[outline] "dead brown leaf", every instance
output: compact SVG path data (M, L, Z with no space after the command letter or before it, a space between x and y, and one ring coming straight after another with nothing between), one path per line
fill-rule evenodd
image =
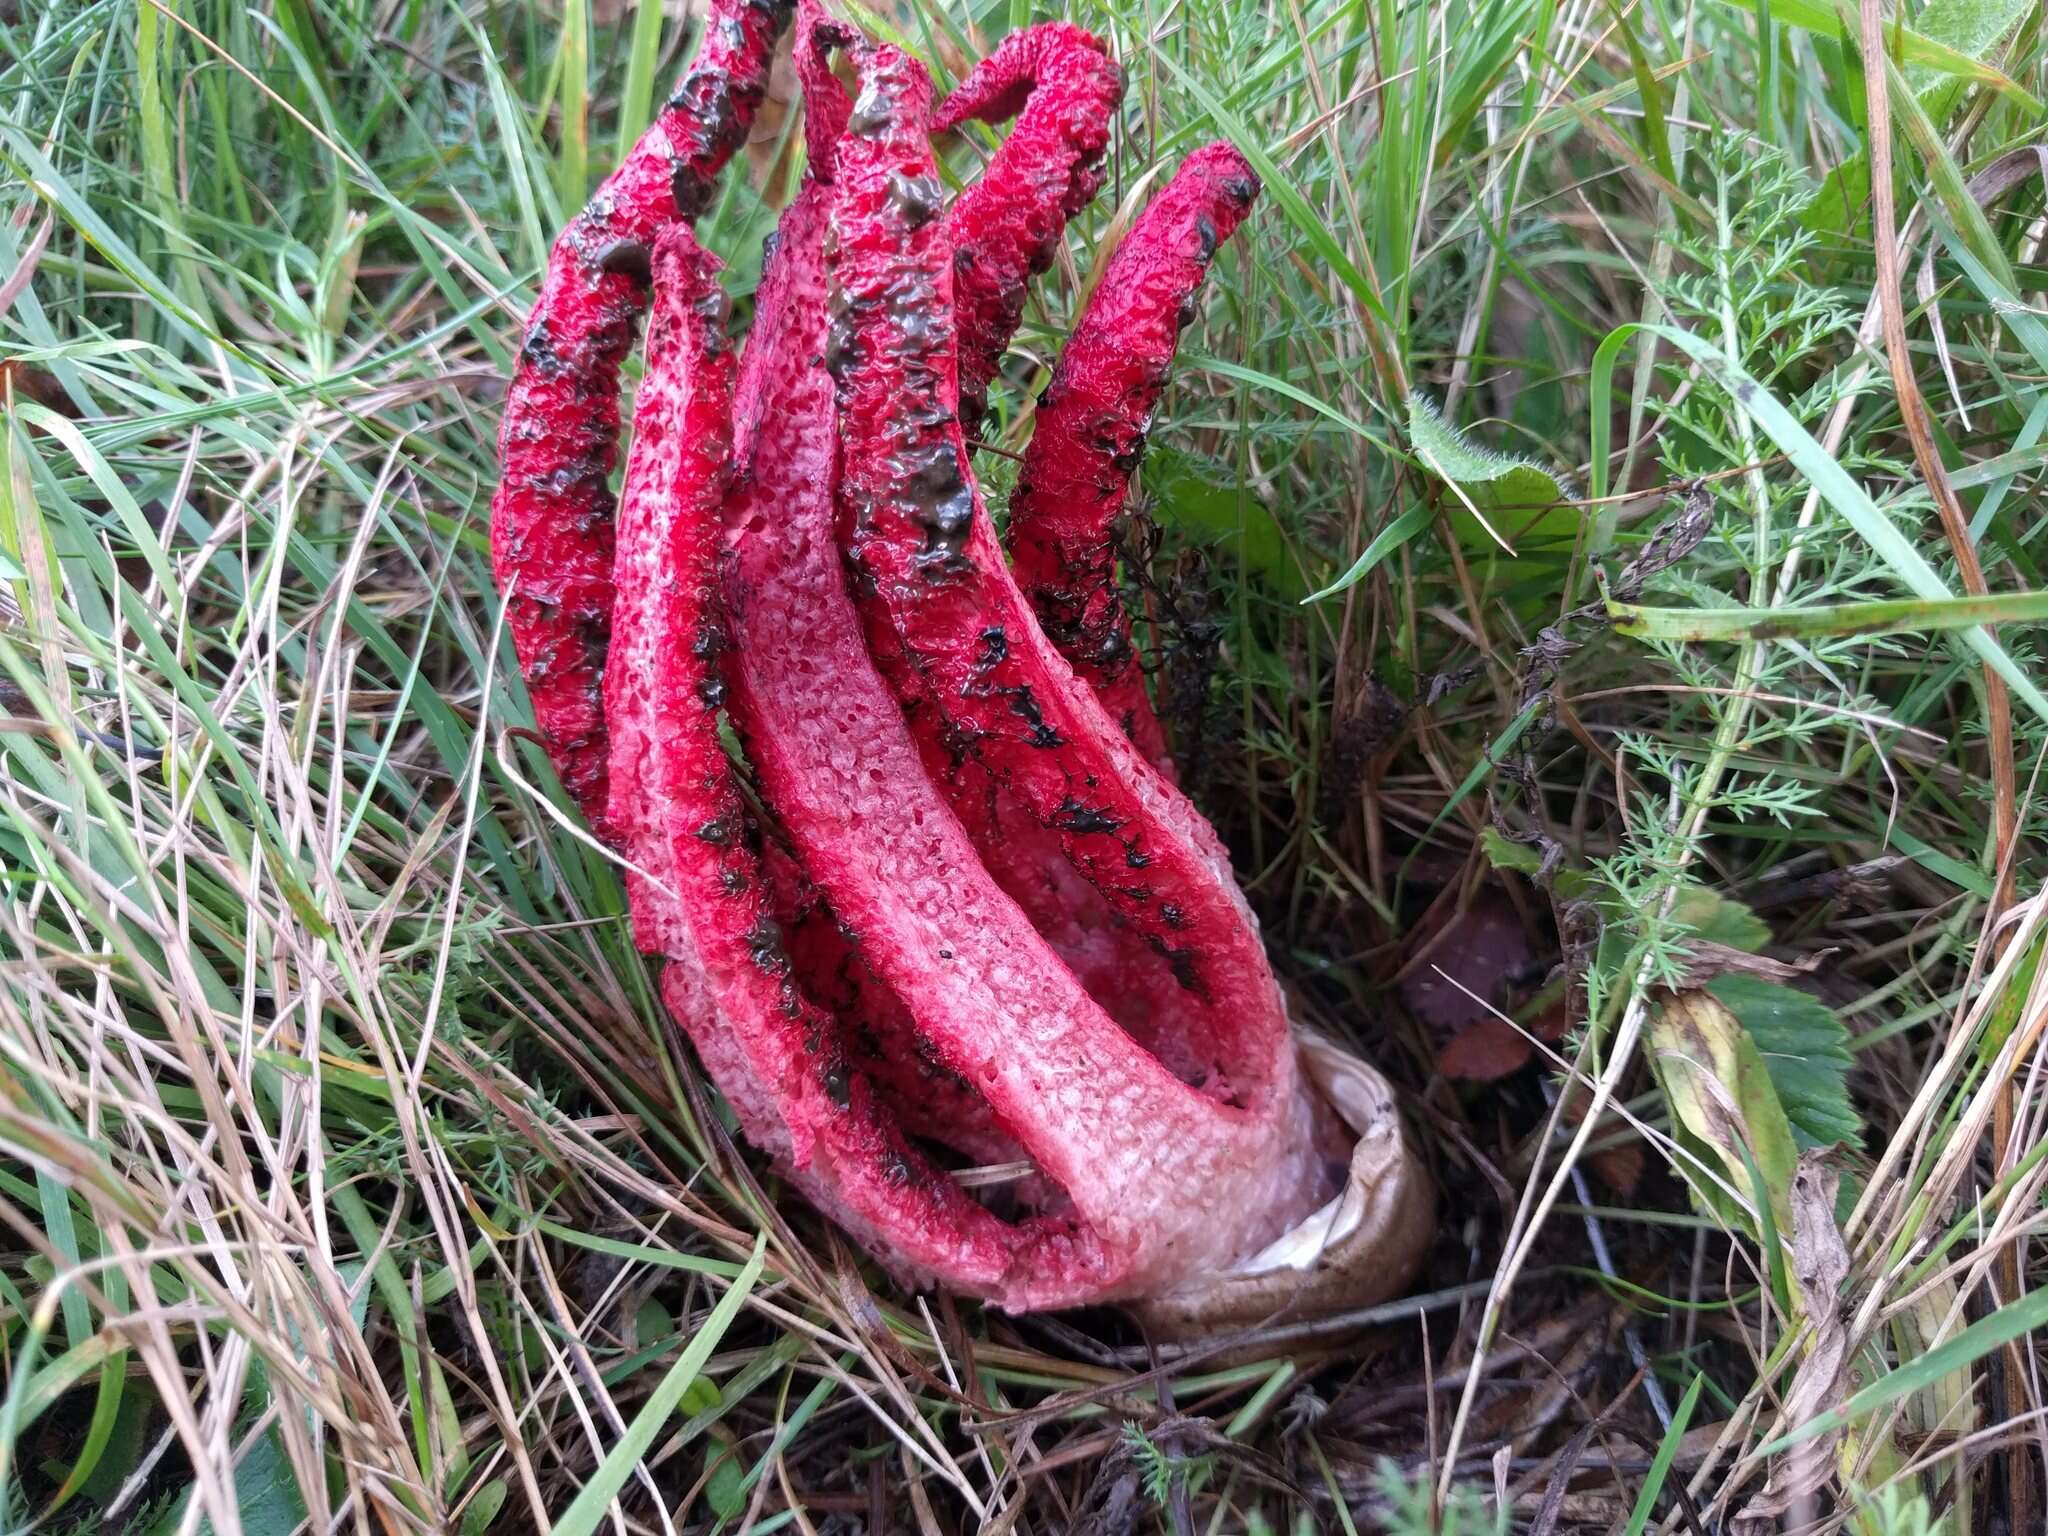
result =
M1825 1164L1825 1152L1810 1149L1800 1155L1791 1190L1791 1272L1802 1312L1812 1328L1812 1337L1783 1403L1786 1428L1793 1431L1844 1403L1850 1388L1851 1339L1841 1309L1841 1291L1850 1269L1850 1256L1834 1216L1840 1176ZM1832 1477L1841 1430L1815 1436L1791 1448L1778 1460L1765 1486L1737 1515L1737 1530L1776 1530L1787 1515L1798 1509L1793 1525L1808 1525L1816 1498Z

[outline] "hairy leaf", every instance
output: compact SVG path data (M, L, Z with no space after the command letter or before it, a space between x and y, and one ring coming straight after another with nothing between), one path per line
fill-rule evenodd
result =
M1408 438L1417 456L1452 492L1445 504L1449 522L1460 542L1473 549L1497 549L1513 555L1568 553L1576 539L1578 520L1575 508L1564 505L1575 494L1564 480L1532 462L1507 456L1474 443L1447 422L1427 399L1417 393L1409 398Z

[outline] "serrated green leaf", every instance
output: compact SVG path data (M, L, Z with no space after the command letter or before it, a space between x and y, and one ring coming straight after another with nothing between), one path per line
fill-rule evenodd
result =
M1917 31L1926 38L1972 60L1981 60L2011 32L2031 7L2032 0L1930 0L1915 19ZM1931 87L1955 77L1922 63L1909 63L1905 74L1915 93L1926 93Z
M1729 974L1715 979L1708 988L1738 1020L1757 1045L1799 1145L1807 1148L1859 1142L1863 1126L1847 1092L1847 1075L1853 1064L1848 1030L1832 1008L1803 991L1752 976Z
M1567 505L1574 493L1564 481L1531 461L1510 457L1474 443L1442 419L1435 406L1419 393L1409 396L1409 443L1426 467L1453 490L1444 507L1453 532L1467 548L1495 550L1517 556L1569 553L1577 538L1577 509Z
M1772 935L1769 926L1744 904L1707 887L1688 882L1681 887L1670 910L1672 919L1685 925L1697 939L1754 954L1769 943Z
M1914 29L1886 23L1886 42L1896 47L1907 64L1920 64L1940 73L1991 85L2036 115L2044 109L2040 101L2004 73ZM1832 41L1843 36L1841 17L1825 0L1770 0L1771 19ZM1722 5L1756 12L1756 0L1721 0Z
M307 1510L288 1458L274 1430L262 1435L236 1463L234 1471L234 1501L245 1536L289 1536L306 1522ZM169 1536L183 1526L185 1510L194 1493L190 1490L168 1507L151 1531L151 1536ZM203 1514L196 1527L201 1536L212 1536L216 1526Z

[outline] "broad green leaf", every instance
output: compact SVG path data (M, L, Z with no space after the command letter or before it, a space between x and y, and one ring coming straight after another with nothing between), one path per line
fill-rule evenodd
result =
M1863 1125L1848 1096L1847 1075L1853 1063L1847 1028L1831 1007L1805 992L1753 976L1730 974L1716 978L1707 988L1733 1014L1757 1045L1798 1143L1805 1148L1859 1142Z
M305 1524L307 1512L296 1477L274 1429L262 1435L236 1463L234 1471L234 1500L244 1536L290 1536ZM183 1527L186 1508L193 1494L191 1490L167 1508L148 1536L171 1536ZM202 1515L196 1527L198 1536L215 1536L212 1520Z
M482 1536L492 1525L507 1499L510 1485L502 1478L497 1478L484 1485L463 1511L460 1526L460 1536Z
M1681 887L1673 903L1671 918L1685 925L1699 940L1750 953L1760 950L1772 939L1769 927L1746 905L1707 887L1689 882Z
M1801 212L1801 224L1815 234L1832 239L1842 238L1867 221L1870 195L1869 163L1866 155L1860 150L1829 169L1820 179L1815 193Z
M1919 64L1933 71L1993 86L2037 115L2043 111L2043 103L2003 73L1920 31L1887 23L1885 29L1887 43L1895 46L1907 64ZM1843 26L1835 9L1827 0L1770 0L1769 12L1772 19L1831 40L1841 39ZM1756 0L1720 0L1726 7L1757 12Z
M1452 491L1444 506L1453 532L1467 548L1499 551L1516 556L1544 553L1569 553L1576 539L1578 523L1577 509L1567 505L1573 493L1561 479L1532 462L1507 456L1473 443L1444 420L1433 405L1419 394L1410 396L1408 431L1411 446L1420 461Z
M1479 836L1480 846L1490 865L1495 869L1533 875L1541 869L1542 854L1532 845L1511 840L1494 827L1489 825L1481 829Z
M1968 59L1982 61L1998 43L2002 42L2032 7L2032 0L1929 0L1916 17L1916 32ZM1914 91L1924 96L1933 88L1955 77L1923 62L1909 62L1905 75ZM1931 116L1941 117L1933 101L1928 102Z
M744 1512L748 1499L747 1479L738 1457L731 1448L714 1443L707 1446L707 1456L713 1462L706 1484L706 1499L713 1511L722 1520L735 1520Z
M1205 542L1233 548L1243 518L1245 560L1250 568L1286 600L1300 600L1306 585L1273 513L1255 497L1232 488L1225 478L1203 472L1200 461L1176 452L1162 451L1146 461L1143 487L1152 500L1153 514L1162 525L1196 534Z
M2029 10L2032 0L1932 0L1917 16L1917 35L1929 43L1950 49L1960 59L1981 62ZM1816 233L1832 236L1845 235L1866 217L1869 194L1869 164L1866 152L1859 150L1829 171L1802 216L1802 222ZM1944 125L1971 77L1960 69L1945 69L1914 55L1908 45L1904 75L1909 91L1935 125ZM1896 29L1887 24L1886 38L1896 36Z
M668 1307L657 1297L648 1296L636 1311L631 1338L643 1346L656 1341L668 1342L674 1338L675 1320ZM689 1408L694 1413L702 1404Z
M687 1386L677 1403L677 1412L689 1418L709 1411L717 1406L721 1399L721 1392L717 1384L709 1379L699 1376Z

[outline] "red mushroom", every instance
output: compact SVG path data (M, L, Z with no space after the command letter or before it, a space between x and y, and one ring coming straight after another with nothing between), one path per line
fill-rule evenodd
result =
M988 386L1022 316L1028 279L1050 268L1065 223L1089 203L1099 188L1113 114L1123 95L1123 74L1097 38L1071 23L1048 23L1011 33L940 106L933 129L943 132L970 120L998 123L1014 116L1018 120L981 177L967 187L944 213L945 235L954 266L960 369L961 420L971 437L985 412Z
M671 216L652 237L647 368L611 562L604 570L609 652L578 652L590 676L602 667L601 717L548 737L567 784L604 822L630 865L635 934L664 963L662 994L753 1140L816 1202L907 1280L934 1281L1017 1310L1118 1300L1178 1332L1379 1299L1406 1283L1427 1247L1429 1193L1407 1150L1390 1093L1369 1067L1292 1029L1254 924L1212 830L1126 731L1143 684L1134 669L1076 673L1039 616L1071 650L1080 627L1129 634L1115 601L1106 529L1155 402L1185 299L1257 190L1222 146L1195 155L1128 237L1056 376L1012 578L970 470L959 402L965 377L986 381L1013 325L1024 274L1090 192L1120 83L1115 67L1087 33L1063 25L1008 40L950 102L942 121L1025 112L997 161L1064 189L1052 203L999 186L942 207L930 79L915 61L801 7L796 58L807 98L810 175L779 223L735 378L714 264ZM500 573L547 583L562 573L532 552L575 544L578 591L598 540L594 503L530 495L537 438L507 421L506 471L527 489L500 491ZM543 725L559 706L556 650L522 643L520 653ZM618 360L592 348L561 397L606 403ZM720 736L728 712L766 819L754 825ZM850 47L859 81L850 105L825 50ZM1091 359L1129 337L1128 354L1100 375ZM1071 600L1085 623L1064 633L1058 604Z
M1210 259L1243 220L1259 190L1259 180L1236 148L1218 142L1192 153L1124 237L1085 309L1037 406L1034 429L1010 504L1010 537L1016 576L1046 633L1148 760L1170 774L1170 756L1135 660L1130 622L1116 587L1114 534L1182 331L1194 320Z
M764 93L776 41L787 20L791 0L711 0L701 52L654 124L555 242L508 393L499 438L500 481L492 513L494 575L507 597L507 619L539 726L565 788L602 832L606 802L606 730L600 692L613 608L612 474L617 460L620 372L646 301L653 244L672 224L693 222L707 205L726 162L744 138Z

